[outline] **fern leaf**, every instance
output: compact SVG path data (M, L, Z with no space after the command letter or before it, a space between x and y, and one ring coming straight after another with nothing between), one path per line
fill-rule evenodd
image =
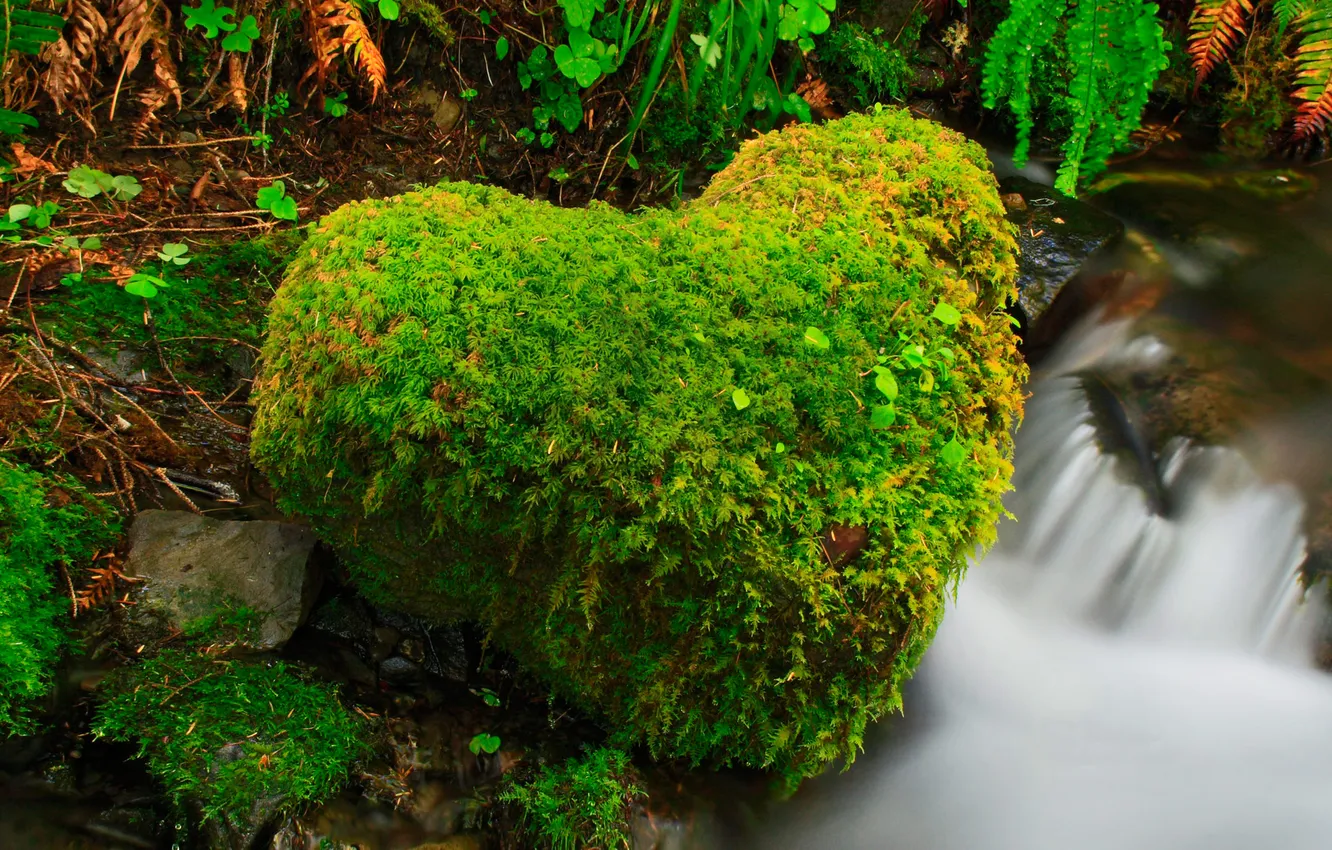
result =
M1129 142L1131 134L1137 130L1155 80L1168 63L1163 32L1157 17L1157 5L1141 0L1078 0L1066 37L1074 73L1066 101L1074 122L1072 133L1063 148L1064 158L1055 184L1058 190L1073 195L1080 179L1090 178L1104 169L1110 156Z
M1300 44L1295 57L1298 68L1296 98L1301 101L1294 121L1294 138L1302 140L1315 136L1332 125L1332 0L1320 0L1295 22L1300 35Z
M986 108L994 109L1001 100L1007 103L1017 122L1017 143L1013 157L1018 166L1025 164L1029 151L1031 131L1034 127L1031 81L1035 60L1050 49L1057 33L1059 21L1067 10L1067 0L1013 0L1008 17L999 25L986 50L982 83L983 102Z
M300 80L300 85L304 87L311 78L315 81L313 90L321 90L330 75L339 54L344 55L370 85L372 101L385 89L387 81L387 69L381 53L364 22L357 7L347 0L304 0L304 7L307 35L316 59Z
M97 69L99 47L109 36L109 24L92 0L71 0L67 5L66 34L43 50L42 58L47 64L41 75L41 84L54 103L58 113L62 113L74 100L87 100Z
M1278 26L1278 37L1282 36L1288 27L1318 4L1319 0L1275 0L1272 7L1274 20Z
M0 17L0 42L5 52L14 51L35 55L41 52L44 46L58 40L65 23L64 18L50 13L34 12L26 8L29 0L0 0L2 7Z
M1191 19L1188 49L1196 74L1195 87L1201 84L1215 67L1229 58L1245 35L1246 20L1253 12L1254 0L1198 0Z

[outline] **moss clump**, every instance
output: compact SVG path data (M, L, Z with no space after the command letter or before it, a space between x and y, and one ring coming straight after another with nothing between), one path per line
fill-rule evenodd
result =
M49 692L53 671L67 640L66 624L70 615L69 600L57 586L56 570L60 564L70 565L93 555L94 548L113 541L117 524L111 512L83 492L77 484L55 480L0 458L0 736L31 733L33 727L32 704Z
M645 793L627 755L623 751L603 747L555 766L544 766L528 781L511 783L500 792L499 801L516 806L521 813L522 830L536 845L554 850L578 850L582 848L627 848L631 846L630 819L634 803L645 799Z
M969 553L990 541L1011 470L1010 430L1020 412L1023 371L1003 304L1013 295L1014 245L983 151L959 135L895 109L816 126L797 126L750 141L701 197L680 209L629 216L599 203L582 210L559 209L488 187L450 184L392 199L351 204L325 218L294 261L273 305L252 443L253 458L273 477L283 509L306 515L342 549L354 576L374 600L438 619L473 618L558 692L614 723L620 743L644 739L655 754L721 759L809 774L836 757L853 758L867 722L900 705L900 689L935 632L947 588L961 578Z
M147 757L149 768L175 804L196 806L203 820L247 821L258 811L284 813L332 795L345 782L351 764L366 751L360 724L340 703L332 686L308 681L282 662L257 663L217 659L191 652L169 650L134 667L119 670L108 680L109 698L100 709L93 730L99 736L139 744L139 755Z

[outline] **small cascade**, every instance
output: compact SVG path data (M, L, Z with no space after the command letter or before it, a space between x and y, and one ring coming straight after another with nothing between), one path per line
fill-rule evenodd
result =
M1017 440L1015 485L996 548L971 570L907 698L908 717L889 723L848 773L811 782L755 847L921 850L1326 850L1332 839L1332 679L1311 667L1312 636L1324 616L1322 591L1305 593L1298 576L1304 553L1302 497L1288 485L1264 481L1238 451L1176 444L1157 472L1171 510L1155 511L1137 469L1103 450L1081 371L1116 359L1160 356L1151 339L1126 343L1127 324L1075 334L1080 344L1036 383Z

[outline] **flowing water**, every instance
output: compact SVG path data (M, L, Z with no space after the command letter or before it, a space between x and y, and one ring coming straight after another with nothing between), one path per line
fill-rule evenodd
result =
M1117 319L1076 327L1033 383L1025 422L1018 431L1014 488L996 548L971 570L906 696L907 715L884 723L848 773L817 779L775 812L752 847L912 850L1326 850L1332 846L1332 677L1312 663L1326 624L1325 587L1306 591L1299 574L1306 555L1306 496L1273 472L1315 468L1327 475L1326 375L1313 375L1309 400L1248 427L1240 449L1173 442L1150 465L1169 508L1155 504L1131 460L1103 450L1105 426L1089 402L1087 374L1159 362L1170 353L1137 322ZM1332 333L1310 316L1332 293L1332 194L1312 202L1320 226L1292 225L1294 216L1252 203L1242 240L1250 260L1207 277L1208 257L1160 239L1155 253L1175 256L1174 288L1195 294L1166 300L1163 310L1202 321L1215 337L1267 338L1266 349L1324 351ZM1234 307L1261 280L1273 302L1299 303L1303 308L1265 323L1252 306L1241 310L1243 333L1235 333ZM1300 296L1293 278L1318 288ZM1312 339L1299 338L1298 328L1315 325ZM1181 285L1180 262L1188 263L1190 279Z

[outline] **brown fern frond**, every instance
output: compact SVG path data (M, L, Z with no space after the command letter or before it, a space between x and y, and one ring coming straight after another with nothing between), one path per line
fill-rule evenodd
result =
M109 34L109 25L92 0L70 0L67 7L66 24L62 38L44 48L42 58L47 65L41 74L41 86L52 99L58 113L62 114L74 101L87 100L97 70L98 50Z
M1309 139L1332 127L1332 3L1319 3L1296 21L1300 36L1300 44L1295 57L1299 70L1296 82L1299 87L1294 94L1301 102L1294 121L1294 136L1297 141Z
M118 0L113 17L116 23L111 38L121 61L121 70L108 114L113 118L122 82L141 64L144 51L151 47L155 84L175 100L179 109L182 98L175 63L170 51L170 12L160 0ZM141 116L139 124L145 126L156 113L154 108L146 120Z
M1190 22L1190 36L1187 50L1196 73L1195 89L1215 67L1226 60L1233 53L1244 36L1247 17L1253 14L1254 0L1198 0Z
M120 569L114 553L106 553L95 560L107 560L106 566L95 566L89 569L90 577L88 583L74 595L74 603L75 613L88 610L115 597L118 582L131 583L141 582L143 579L125 575Z
M308 40L315 55L314 61L298 83L303 87L313 78L314 84L307 96L323 88L332 71L335 61L340 53L359 71L370 87L372 102L384 89L387 82L387 68L381 53L364 22L357 7L347 0L304 0L303 5Z

